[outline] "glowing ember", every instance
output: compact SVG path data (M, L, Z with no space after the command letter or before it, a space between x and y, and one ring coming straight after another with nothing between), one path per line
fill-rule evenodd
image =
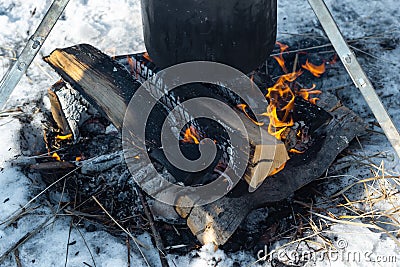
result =
M54 152L51 157L53 158L57 161L61 161L61 159L59 155L55 152Z
M69 135L57 135L56 138L57 141L71 140L73 136L72 134L67 134Z
M285 62L283 58L283 52L285 52L289 47L286 45L279 42L276 42L276 43L280 48L280 52L279 56L275 56L273 57L278 63L281 67L284 72L286 73L288 72L286 66L285 67Z
M195 127L191 125L191 126L186 129L182 142L187 143L197 144L201 143L198 141L202 139L199 133Z
M302 65L302 69L303 68L307 70L311 72L310 73L316 77L320 77L325 71L325 62L318 66L311 63L310 63L307 58L306 64Z
M238 108L243 111L243 112L252 122L258 126L263 126L264 124L263 122L259 122L255 120L249 116L246 110L247 105L245 104L238 104L237 107Z
M78 162L83 160L84 159L80 156L77 156L75 160L76 161Z

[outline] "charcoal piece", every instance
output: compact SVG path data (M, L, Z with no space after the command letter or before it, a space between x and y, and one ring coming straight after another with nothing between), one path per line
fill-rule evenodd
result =
M322 108L316 105L314 105L300 97L295 97L295 107L293 113L293 118L295 122L303 122L309 127L309 131L311 135L319 128L324 125L332 119L332 115L330 114Z

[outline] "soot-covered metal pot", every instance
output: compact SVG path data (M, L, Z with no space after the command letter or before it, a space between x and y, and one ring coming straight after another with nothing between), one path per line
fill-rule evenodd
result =
M164 68L179 63L197 60L208 60L227 64L247 73L257 68L264 62L271 52L276 40L277 18L277 0L141 0L145 43L147 49L150 56L159 67Z

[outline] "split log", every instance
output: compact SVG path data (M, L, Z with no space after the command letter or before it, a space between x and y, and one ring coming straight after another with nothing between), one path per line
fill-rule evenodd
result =
M177 206L183 203L191 203L195 207L176 210L180 215L187 219L187 223L194 235L203 243L213 242L218 245L224 244L235 231L251 210L264 205L284 199L303 186L321 176L342 150L347 147L352 139L363 132L364 126L360 118L347 108L338 104L334 97L324 92L325 100L320 101L321 107L330 112L334 119L326 126L325 135L323 131L317 143L304 154L295 155L287 161L285 169L277 174L267 178L255 192L249 192L248 187L240 183L226 196L212 203L202 206L195 206L196 200L184 198L184 196L177 200ZM117 128L121 129L127 103L139 85L122 66L92 47L85 45L81 45L64 49L58 49L45 59L63 78L88 99L90 103L104 113ZM142 166L138 159L136 167L140 176L148 182L147 187L157 193L158 186L151 183L153 174L149 170L148 166ZM249 121L249 127L255 127Z

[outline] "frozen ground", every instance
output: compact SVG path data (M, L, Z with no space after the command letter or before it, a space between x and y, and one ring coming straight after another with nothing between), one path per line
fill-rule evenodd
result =
M271 249L277 249L273 256L286 264L296 262L296 253L322 247L326 254L319 252L317 256L325 255L324 261L297 262L310 266L400 266L400 225L399 220L400 204L398 192L399 186L399 161L379 127L373 125L374 119L357 90L352 86L347 86L343 89L332 90L349 106L371 124L371 130L367 135L361 136L333 166L322 180L320 193L312 207L315 214L325 210L328 218L313 214L303 242L283 237L274 243ZM42 116L40 110L49 106L45 96L46 89L59 78L38 56L17 87L6 106L14 112L0 113L0 257L18 240L44 221L46 226L31 239L19 248L19 257L23 266L64 266L70 221L67 217L54 217L57 208L46 205L42 197L27 208L31 210L16 223L2 223L12 214L17 211L45 187L39 178L30 180L9 162L21 155L33 155L36 148L21 149L20 129L28 124L32 127L40 128ZM400 3L395 0L369 1L330 1L327 2L347 39L361 39L355 46L371 55L357 52L384 103L396 124L400 129L400 40ZM71 0L62 17L53 30L41 51L41 55L46 55L56 48L82 43L89 43L111 55L130 53L144 49L142 37L139 0ZM0 5L0 77L4 74L37 26L50 4L51 0L1 0ZM69 247L67 266L82 266L86 263L92 266L126 266L128 253L124 240L118 239L103 231L87 232L81 229L72 228L70 243L77 242ZM278 40L284 41L300 34L307 38L315 38L323 33L306 1L279 0ZM170 266L232 266L235 262L242 266L254 263L258 255L248 252L243 252L232 254L219 250L215 252L213 247L206 246L185 256L168 255ZM329 90L350 82L343 70L338 70L337 78L324 81L323 89ZM132 266L147 265L137 250L133 248L131 255ZM144 251L151 266L159 265L157 251L152 249ZM0 262L0 266L16 266L15 255L11 254ZM149 235L142 235L139 239L150 245ZM270 266L269 262L261 260L255 265ZM348 258L349 254L360 255L360 259ZM333 240L332 244L340 251L335 251L328 240ZM344 188L341 195L333 196Z

